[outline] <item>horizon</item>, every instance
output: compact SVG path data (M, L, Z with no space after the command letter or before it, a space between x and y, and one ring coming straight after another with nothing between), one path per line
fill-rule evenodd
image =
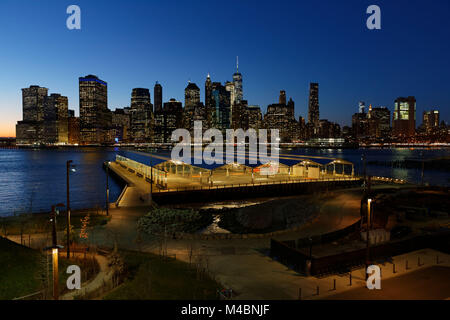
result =
M34 85L48 88L50 93L58 93L69 98L69 107L79 116L78 95L78 77L94 74L108 83L108 108L112 110L130 105L131 90L138 87L149 88L153 104L153 86L157 80L163 87L163 102L174 98L184 103L184 90L189 80L199 86L203 102L205 77L210 72L211 80L223 83L231 79L236 69L236 56L239 56L239 70L242 74L244 98L251 105L259 105L263 114L269 104L277 103L280 90L285 90L288 100L291 96L295 103L295 116L307 118L309 83L319 82L320 119L327 119L342 126L351 124L351 116L358 111L358 102L362 101L374 107L383 106L393 111L394 100L399 97L415 96L417 100L416 125L420 125L423 111L434 109L440 110L441 120L448 122L450 115L450 80L446 75L450 69L448 58L450 29L446 17L450 5L446 0L426 4L401 0L394 3L380 0L382 30L368 30L365 25L367 1L350 1L338 4L328 0L319 4L302 4L285 0L275 6L266 1L258 2L259 11L254 11L256 1L241 2L233 1L224 7L217 3L198 1L192 3L152 2L115 3L78 1L81 11L81 30L67 30L65 23L67 18L66 9L70 3L66 1L50 1L46 11L36 15L41 5L35 2L6 0L0 4L0 28L5 48L0 55L8 63L0 76L0 110L3 116L0 125L0 137L15 137L15 124L22 119L22 104L21 89ZM433 15L433 20L422 18ZM6 30L15 30L14 35Z

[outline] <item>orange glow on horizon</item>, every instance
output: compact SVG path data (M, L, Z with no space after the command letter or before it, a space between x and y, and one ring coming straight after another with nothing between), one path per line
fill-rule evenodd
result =
M15 138L16 136L15 128L15 124L9 124L0 123L0 137L7 138Z

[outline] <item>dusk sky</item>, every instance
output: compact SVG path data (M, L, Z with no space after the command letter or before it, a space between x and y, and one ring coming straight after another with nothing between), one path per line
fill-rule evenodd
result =
M441 120L450 121L450 0L414 1L408 0L370 1L360 0L282 1L240 0L214 1L155 1L79 1L40 1L0 0L0 136L15 136L15 123L22 118L22 102L21 89L35 84L49 88L49 93L59 93L69 97L69 107L79 115L78 98L78 77L93 73L108 83L108 104L110 109L129 106L132 87L150 87L153 101L153 86L157 80L163 85L163 101L175 98L184 102L184 91L189 79L201 88L201 100L204 101L204 82L208 71L213 81L231 80L236 68L236 56L239 56L239 70L243 75L244 98L252 105L260 105L264 113L268 104L277 102L281 88L295 101L296 116L307 116L308 86L310 82L319 82L320 118L338 122L342 125L349 125L360 100L375 106L386 106L392 111L396 97L414 95L417 100L417 125L421 125L422 111L437 107L441 112ZM81 30L67 30L66 25L66 9L71 3L81 7ZM373 3L381 7L381 30L366 29L367 7Z

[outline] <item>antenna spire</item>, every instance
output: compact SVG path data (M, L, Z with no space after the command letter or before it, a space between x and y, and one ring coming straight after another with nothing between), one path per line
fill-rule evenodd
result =
M237 64L237 74L239 71L239 64L238 55L237 57L237 62L236 60Z

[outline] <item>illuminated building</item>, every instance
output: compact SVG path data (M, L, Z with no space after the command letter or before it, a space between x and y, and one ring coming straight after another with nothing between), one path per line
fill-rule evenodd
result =
M415 97L411 96L407 98L400 97L395 100L394 112L393 115L393 134L396 136L400 136L411 137L415 135L416 113L416 101Z

